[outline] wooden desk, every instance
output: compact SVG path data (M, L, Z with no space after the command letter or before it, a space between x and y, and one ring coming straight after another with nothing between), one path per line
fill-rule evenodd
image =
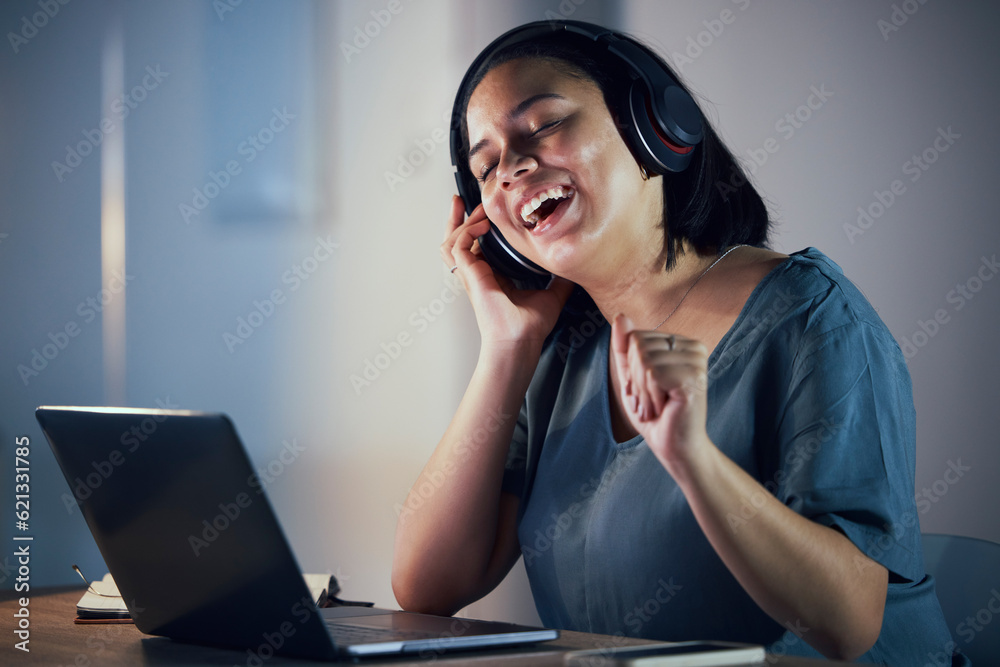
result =
M32 590L30 598L30 654L14 648L17 638L12 632L13 613L18 609L17 594L7 590L0 594L0 664L87 667L154 665L211 665L242 666L247 664L247 654L243 652L179 643L166 638L143 635L132 624L74 625L75 605L83 593L83 587ZM568 650L649 643L643 640L623 639L607 636L565 631L559 640L522 648L436 656L447 667L471 665L478 667L562 666L562 653ZM777 657L766 664L781 667L831 666L848 664L799 658ZM394 658L380 661L363 661L362 665L391 665L398 667L428 664L428 660ZM314 662L276 657L265 661L266 666L318 664Z

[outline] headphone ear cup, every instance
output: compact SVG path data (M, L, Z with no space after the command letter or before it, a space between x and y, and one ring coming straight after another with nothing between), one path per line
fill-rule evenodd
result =
M502 235L497 227L491 223L489 232L479 237L478 241L485 259L495 271L510 278L518 289L545 289L552 277L550 273L516 251Z
M455 173L455 177L458 193L462 200L465 207L465 212L468 217L481 201L479 190L468 171L457 167Z
M658 174L683 171L690 163L694 150L694 146L685 146L669 138L660 127L655 117L646 87L640 80L634 80L631 85L629 92L628 108L636 141L635 149L640 155L640 160L649 172ZM684 92L673 87L668 89L668 94L673 90Z
M479 245L486 260L495 271L510 278L519 289L544 289L552 278L550 273L516 251L502 235L497 227L491 222L490 231L478 238ZM455 173L458 191L465 205L466 215L470 215L481 202L479 190L474 178L467 170L458 168Z

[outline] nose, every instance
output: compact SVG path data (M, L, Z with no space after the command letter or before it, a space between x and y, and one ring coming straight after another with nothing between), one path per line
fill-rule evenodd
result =
M538 163L532 156L519 153L515 147L508 145L502 152L497 168L497 175L502 188L507 189L511 188L517 180L531 173L538 167Z

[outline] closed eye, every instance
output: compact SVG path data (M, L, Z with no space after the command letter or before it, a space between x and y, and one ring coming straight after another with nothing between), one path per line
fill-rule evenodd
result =
M558 119L551 122L545 124L530 134L532 137L536 136L560 124L564 119Z
M495 163L490 165L484 165L476 179L481 183L485 182L490 172L496 167Z
M549 130L554 128L563 122L566 118L559 118L543 125L537 129L531 132L528 136L532 138L544 133ZM496 163L484 165L477 176L477 180L481 183L485 182L490 174L496 166Z

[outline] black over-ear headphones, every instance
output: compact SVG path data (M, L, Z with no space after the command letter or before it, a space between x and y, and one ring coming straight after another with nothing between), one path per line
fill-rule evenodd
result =
M582 45L590 44L595 54L618 64L631 78L626 100L608 100L614 107L631 150L648 173L680 172L689 165L695 147L703 137L701 114L692 98L647 48L629 37L593 24L576 21L546 21L526 24L504 33L485 48L468 69L459 87L453 108L450 136L451 155L459 194L463 198L468 215L481 201L478 182L460 154L465 109L461 107L468 87L486 61L495 53L512 45L550 36L578 36ZM516 251L503 237L494 224L489 232L478 239L484 255L494 269L513 279L520 288L544 288L552 277L550 273Z

